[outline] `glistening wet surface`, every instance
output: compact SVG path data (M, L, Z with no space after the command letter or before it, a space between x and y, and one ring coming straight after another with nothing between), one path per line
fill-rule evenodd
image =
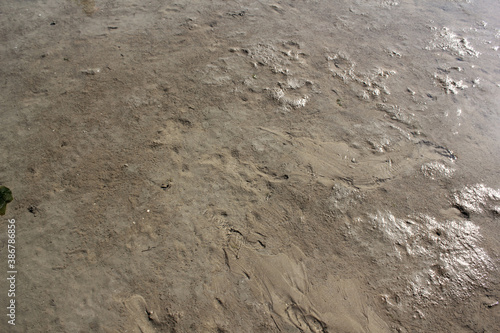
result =
M5 1L0 5L2 106L0 185L7 185L16 197L7 210L18 222L19 266L18 324L14 329L2 320L1 328L24 332L497 332L500 320L500 284L498 268L500 251L500 114L500 6L497 1L394 1L372 0L342 1L156 1L145 2L100 0L47 2Z

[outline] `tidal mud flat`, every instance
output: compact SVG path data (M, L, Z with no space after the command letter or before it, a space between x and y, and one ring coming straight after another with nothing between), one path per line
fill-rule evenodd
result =
M7 219L16 219L16 325L0 320L1 332L497 332L500 328L500 284L499 271L500 239L500 130L500 5L494 1L309 1L92 1L5 1L0 4L1 113L0 184L11 188L14 197L4 217L0 257L7 262ZM9 290L6 270L0 284L2 296Z

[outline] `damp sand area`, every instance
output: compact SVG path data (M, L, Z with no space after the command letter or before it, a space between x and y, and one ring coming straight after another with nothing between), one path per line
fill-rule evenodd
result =
M2 219L0 258L4 271L0 280L1 332L331 332L498 332L500 328L500 111L500 3L492 0L395 1L391 0L336 1L311 0L259 1L113 1L109 0L25 1L4 0L0 5L1 114L0 185L10 188L14 198ZM15 218L16 261L15 326L8 322L9 298L7 224Z

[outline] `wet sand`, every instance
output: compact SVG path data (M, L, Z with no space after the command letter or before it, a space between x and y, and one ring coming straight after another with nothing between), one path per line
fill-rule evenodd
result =
M3 268L7 261L7 219L16 219L16 326L10 325L5 315L0 322L1 332L498 332L500 328L500 279L498 273L500 249L500 130L500 35L499 4L491 0L413 2L373 0L343 1L129 1L5 1L0 4L1 113L0 184L11 188L15 200L8 205L0 237ZM0 279L1 306L7 306L8 281Z

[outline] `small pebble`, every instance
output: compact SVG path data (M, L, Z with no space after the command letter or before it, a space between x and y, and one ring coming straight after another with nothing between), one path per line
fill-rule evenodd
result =
M488 303L488 308L491 308L499 304L499 303L497 300L496 302L489 304Z

